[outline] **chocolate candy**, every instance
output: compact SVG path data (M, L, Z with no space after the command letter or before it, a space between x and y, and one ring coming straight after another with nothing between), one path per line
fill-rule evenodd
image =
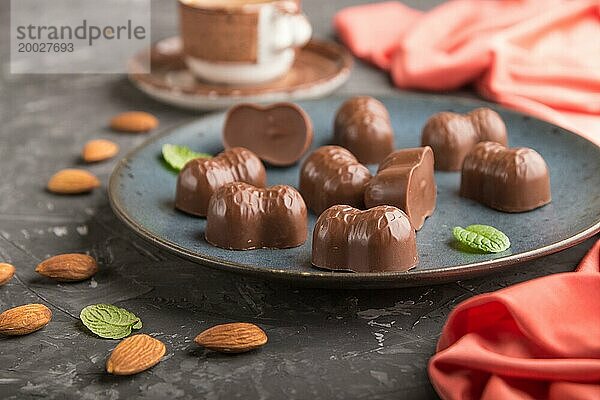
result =
M309 208L317 215L332 205L345 204L358 208L363 208L364 202L364 188L371 178L369 170L357 161L356 157L347 150L338 146L323 146L314 151L304 162L301 168L299 189L303 196Z
M434 174L434 156L430 147L415 148L399 150L389 155L380 165L377 173L366 186L364 199L366 208L370 208L379 205L391 205L401 209L407 214L413 226L417 231L421 228L426 217L432 215L436 202L436 186Z
M463 164L460 191L461 196L472 199L497 210L508 212L519 212L528 211L544 205L551 201L550 182L548 169L546 163L540 154L529 148L507 148L495 142L483 142L476 145L466 157Z
M346 148L355 155L360 162L365 164L378 163L394 150L394 135L388 111L382 103L373 97L365 96L358 96L347 100L340 108L337 113L334 124L334 139L335 143Z
M478 143L484 141L493 141L507 146L507 136L506 127L500 116L494 111L488 108L478 108L466 114L460 114L449 112L441 112L431 116L422 130L422 146L431 146L435 156L435 169L447 171L460 171L465 155Z
M336 205L323 212L317 220L313 233L312 256L312 264L319 268L338 271L371 272L381 272L404 271L408 270L416 265L418 261L415 232L406 214L398 208L391 206L378 206L365 211L361 211L346 205Z
M262 187L266 185L266 171L260 159L252 152L244 148L232 148L210 159L201 158L193 160L187 163L179 174L177 182L175 205L177 209L193 215L206 216L209 199L217 189L227 183L239 181Z
M302 197L294 188L284 185L280 185L269 188L260 188L241 182L236 182L220 187L211 197L208 208L205 235L206 240L215 246L227 249L244 250L263 248L287 248L299 246L305 242L307 235L307 210Z
M223 143L226 148L237 146L245 147L253 151L263 160L275 166L288 166L297 162L309 148L313 138L313 131L311 119L302 108L292 103L279 103L267 106L262 106L254 104L241 104L231 108L227 114L223 132Z

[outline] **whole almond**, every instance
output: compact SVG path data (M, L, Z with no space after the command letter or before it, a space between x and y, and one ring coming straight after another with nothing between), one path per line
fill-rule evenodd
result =
M131 375L136 374L152 367L157 364L166 352L166 348L163 342L145 334L138 334L129 337L120 342L111 354L106 364L106 368L107 372L115 375Z
M63 282L71 282L80 281L88 279L97 273L98 268L96 260L90 256L85 254L61 254L49 258L38 264L35 270L38 273L52 279Z
M156 128L159 124L158 119L151 114L145 112L135 111L121 113L110 120L110 126L113 130L122 132L137 133L146 132Z
M0 263L0 286L1 286L5 284L9 281L11 280L15 273L15 267L10 264L4 263Z
M109 159L113 157L117 154L119 150L119 146L115 143L111 141L103 139L95 139L87 142L84 146L82 153L82 157L85 162L90 163L97 162Z
M97 177L87 171L79 169L63 169L51 177L47 185L49 191L60 194L77 194L89 192L100 186L100 182Z
M255 325L250 323L231 323L214 326L208 329L199 334L195 339L196 343L208 349L220 352L229 353L240 353L249 351L260 347L267 343L267 335L262 329Z
M52 317L52 311L42 304L28 304L7 310L0 314L0 335L6 335L13 336L30 334L42 328L49 323Z

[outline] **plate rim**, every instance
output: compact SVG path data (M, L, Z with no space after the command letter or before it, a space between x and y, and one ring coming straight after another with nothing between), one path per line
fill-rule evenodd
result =
M428 270L411 270L404 272L346 273L321 271L299 272L269 267L261 269L234 262L221 260L193 252L171 241L154 234L132 219L124 210L117 197L119 175L130 159L154 143L166 137L183 126L195 123L200 120L223 114L223 111L206 113L199 118L194 118L173 126L146 140L123 156L115 166L109 178L108 191L109 203L115 215L140 237L174 254L204 266L226 272L239 273L247 275L305 282L328 285L360 284L366 286L370 284L387 284L386 287L415 286L452 281L458 279L467 279L488 273L499 272L516 265L561 251L576 245L600 232L600 219L585 229L570 237L539 248L490 260ZM412 97L449 100L449 98L465 105L480 106L485 103L505 112L528 117L560 129L564 132L583 140L600 150L600 146L586 138L569 130L527 114L512 110L495 103L491 103L481 99L474 99L452 95L409 93ZM386 95L373 95L379 99L396 98L402 96ZM351 95L336 95L328 98L342 100Z

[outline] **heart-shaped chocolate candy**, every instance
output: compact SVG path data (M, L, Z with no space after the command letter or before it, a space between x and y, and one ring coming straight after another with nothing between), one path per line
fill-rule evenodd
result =
M494 111L488 108L479 108L465 114L459 114L451 112L440 112L430 117L422 131L422 146L431 146L435 156L435 170L460 171L465 155L478 143L484 141L493 141L507 146L507 130L502 118Z
M290 103L278 103L266 106L246 103L235 106L228 111L226 118L223 133L223 143L226 148L240 146L250 149L263 160L275 166L289 166L297 162L305 153L312 143L313 135L312 121L306 112L296 104Z
M260 188L241 182L236 182L222 186L211 197L208 208L205 237L208 242L218 247L236 250L246 250L262 248L288 248L298 246L305 242L307 235L307 210L302 196L292 186L282 185L275 186L268 188Z
M437 192L434 171L434 157L431 148L427 146L425 147L399 150L391 154L380 164L377 174L370 180L365 189L365 207L370 208L379 205L391 205L399 208L407 214L414 228L418 231L423 225L426 217L430 216L435 209Z
M266 185L266 171L260 159L253 153L247 149L238 147L227 150L212 158L200 158L189 161L179 173L177 183L175 205L177 209L193 215L206 216L207 209L210 198L215 190L227 183L239 181L262 187Z
M299 189L310 209L317 215L329 207L338 204L344 204L363 209L364 203L364 188L371 178L371 174L365 166L359 163L354 155L344 148L337 146L322 146L308 156L301 167Z
M476 145L466 157L463 164L460 191L461 196L472 199L492 208L506 212L524 212L540 207L551 202L550 178L547 164L541 155L531 148L508 148L494 142L483 142Z
M394 135L389 114L385 106L378 100L369 96L356 96L344 102L337 112L334 124L334 139L335 143L348 149L363 164L379 163L394 150Z
M409 270L417 264L418 260L415 231L405 213L396 207L390 206L379 206L363 211L344 205L336 205L323 212L318 219L313 232L312 255L312 264L318 268L337 271L372 272L395 272Z

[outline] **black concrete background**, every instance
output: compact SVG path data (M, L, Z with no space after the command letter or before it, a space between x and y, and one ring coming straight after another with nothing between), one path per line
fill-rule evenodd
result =
M478 279L439 286L379 291L352 291L307 289L256 280L211 270L174 257L140 240L112 215L105 189L114 161L88 167L103 181L103 187L89 195L70 197L55 196L43 190L49 176L58 169L82 165L77 154L88 139L102 137L117 141L122 147L121 154L147 139L146 135L121 135L110 132L105 126L111 115L134 108L154 113L161 119L161 131L199 115L177 110L148 99L119 75L10 75L9 70L9 1L0 3L2 77L0 81L0 260L17 266L17 277L0 289L0 310L31 302L45 303L54 311L53 321L43 330L25 337L0 338L0 398L105 399L235 399L436 399L425 369L447 314L458 303L472 296L546 274L572 270L593 242L516 267L511 271ZM100 302L113 303L131 310L143 319L145 332L167 343L167 357L152 370L132 377L115 377L104 374L104 360L118 342L96 338L84 329L77 318L83 306ZM259 324L269 335L269 344L259 351L237 356L225 356L200 350L192 341L195 334L212 325L232 321L249 321ZM36 276L34 266L48 256L65 252L90 252L102 265L94 280L73 284L56 284ZM339 93L350 94L403 94L391 88L385 74L358 62L350 81ZM314 23L316 37L332 37L330 20L335 10L358 1L332 0L304 0L305 9ZM153 1L153 41L176 33L176 1ZM437 1L414 1L412 5L426 9Z

